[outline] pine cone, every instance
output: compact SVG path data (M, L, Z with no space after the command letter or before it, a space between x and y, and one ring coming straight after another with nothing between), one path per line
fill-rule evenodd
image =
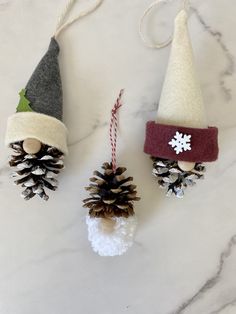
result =
M89 208L89 213L90 217L105 218L119 217L123 217L127 218L130 216L134 215L133 201L138 201L140 198L136 196L137 192L135 190L136 186L132 184L126 184L133 180L132 176L127 178L122 174L127 170L123 167L116 168L115 174L112 169L112 164L105 162L102 167L104 170L103 174L96 170L93 174L95 176L90 179L91 183L86 189L89 193L91 197L84 200L84 207Z
M55 178L64 167L63 158L63 153L57 149L53 147L46 145L42 145L41 149L38 153L34 155L28 154L23 150L23 142L18 142L10 145L10 148L12 148L15 154L11 156L11 160L9 162L10 166L16 168L15 172L11 175L14 177L21 177L14 182L18 185L20 185L25 188L21 195L26 201L32 198L36 195L40 196L42 199L47 200L49 199L48 195L45 192L45 188L55 191L57 188L58 182Z
M205 172L205 166L201 163L196 163L194 169L191 171L185 171L181 170L178 166L178 162L173 160L151 157L153 161L153 172L152 170L153 175L157 177L159 186L167 190L166 195L169 196L173 194L178 198L182 198L184 195L184 191L188 186L192 186L196 184L196 180L204 178L203 172Z

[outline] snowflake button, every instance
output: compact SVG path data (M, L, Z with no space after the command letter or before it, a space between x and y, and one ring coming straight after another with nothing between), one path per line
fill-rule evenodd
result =
M176 133L172 139L168 144L174 149L177 155L180 153L182 153L184 151L190 151L191 149L191 135L184 134L177 131L176 132Z

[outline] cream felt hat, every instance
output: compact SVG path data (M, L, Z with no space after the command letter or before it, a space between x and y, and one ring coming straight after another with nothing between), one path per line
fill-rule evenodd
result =
M206 115L201 91L195 68L192 48L189 36L187 25L188 18L186 10L181 10L175 20L175 27L171 52L165 79L161 94L157 116L157 121L158 123L189 127L203 128L207 127Z
M218 145L217 140L218 130L214 127L208 127L205 109L201 89L195 68L192 48L187 25L188 16L186 10L181 10L176 17L172 46L167 71L162 90L158 109L156 121L149 121L147 124L144 151L152 156L174 160L190 162L192 163L196 162L213 161L217 159L218 153Z

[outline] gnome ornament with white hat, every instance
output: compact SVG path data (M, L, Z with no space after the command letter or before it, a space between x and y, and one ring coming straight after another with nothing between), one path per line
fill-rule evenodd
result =
M144 152L152 156L153 162L153 174L157 177L159 185L166 190L168 196L173 194L181 199L184 194L184 190L189 186L193 186L196 180L202 178L206 167L201 163L215 161L218 156L218 129L215 127L208 127L205 109L202 95L194 64L193 54L189 36L187 24L188 16L186 10L182 9L178 14L175 20L175 26L170 57L166 75L160 99L156 121L151 121L147 122Z
M63 113L63 105L62 86L58 58L60 48L57 39L58 35L65 29L80 18L88 14L96 9L101 4L102 0L98 0L93 7L81 13L76 17L69 21L64 23L65 18L76 0L71 0L67 2L65 9L60 17L56 31L51 40L48 50L39 63L28 82L25 88L21 90L19 103L16 109L16 113L8 118L5 142L13 151L9 164L15 169L12 177L16 177L15 183L23 187L22 197L27 201L37 195L47 201L49 197L46 193L45 189L56 190L58 183L55 178L64 167L63 157L68 153L67 144L67 129L62 121Z

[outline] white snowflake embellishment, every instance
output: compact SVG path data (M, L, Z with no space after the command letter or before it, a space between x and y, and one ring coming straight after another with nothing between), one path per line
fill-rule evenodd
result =
M190 151L191 149L191 135L184 134L177 131L176 132L176 133L172 139L168 144L174 149L177 155L180 153L182 153L184 151Z

